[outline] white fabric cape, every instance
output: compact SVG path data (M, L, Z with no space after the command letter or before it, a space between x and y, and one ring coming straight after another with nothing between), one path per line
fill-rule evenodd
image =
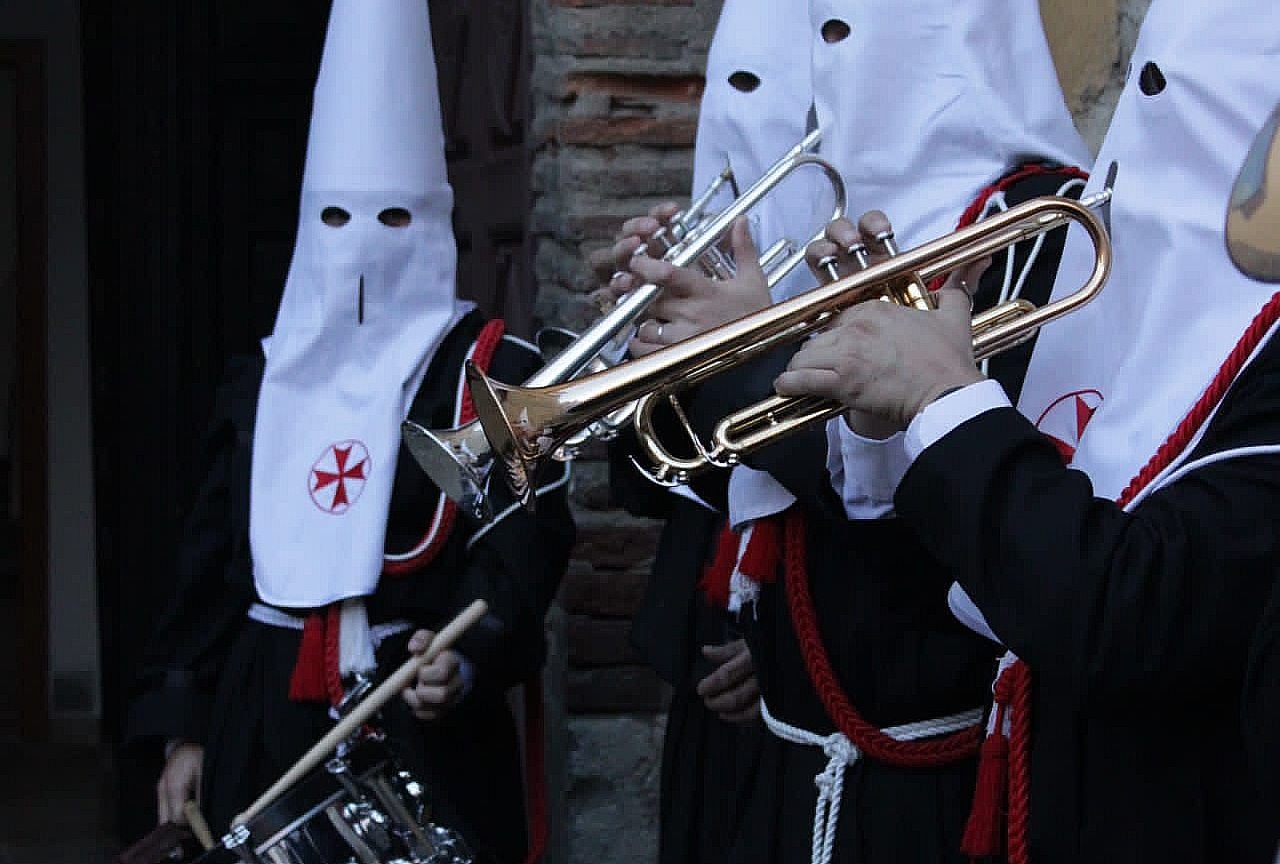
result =
M387 515L399 448L399 429L435 349L468 307L454 299L456 249L451 229L452 193L445 173L443 132L425 0L335 0L314 99L296 246L268 352L258 403L252 462L250 536L256 588L263 601L281 607L314 607L371 593L381 574ZM326 224L321 215L335 207L346 213L346 224ZM409 213L408 226L388 225L399 209Z
M1280 7L1241 0L1155 0L1143 25L1126 82L1086 194L1098 189L1112 160L1119 165L1111 214L1115 264L1108 285L1090 306L1047 327L1039 337L1019 403L1020 410L1073 455L1070 465L1088 474L1098 496L1114 500L1172 432L1206 388L1274 289L1240 274L1227 256L1223 233L1230 191L1251 143L1280 98ZM1091 244L1077 231L1068 240L1054 293L1056 297L1079 286L1092 263ZM1148 63L1158 69L1166 84L1160 93L1145 94L1139 82Z

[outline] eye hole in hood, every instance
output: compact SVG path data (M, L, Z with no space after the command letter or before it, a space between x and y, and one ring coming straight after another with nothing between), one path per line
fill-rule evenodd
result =
M323 209L320 215L321 221L329 227L338 228L345 226L350 221L351 217L349 212L341 207L333 206L328 206Z
M379 214L377 218L383 225L394 228L400 228L407 227L412 221L412 215L406 208L400 207L390 207L382 210Z
M850 35L851 31L850 25L846 22L839 19L834 18L826 21L821 28L821 34L824 41L829 44L834 44L842 41Z

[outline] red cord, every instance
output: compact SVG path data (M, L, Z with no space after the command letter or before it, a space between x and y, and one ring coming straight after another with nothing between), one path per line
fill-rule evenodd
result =
M944 766L969 758L976 753L982 737L982 727L978 725L941 737L916 741L897 741L863 719L853 706L841 687L832 668L817 625L807 574L805 522L798 509L793 507L783 515L787 598L793 626L810 679L826 711L836 726L866 757L885 764L903 768L928 768Z
M401 576L418 571L431 563L443 548L452 531L457 515L457 504L441 493L437 510L439 514L427 528L420 543L424 543L427 537L434 536L417 555L401 560L384 560L383 573L392 576ZM487 372L504 332L505 324L500 318L487 322L479 333L470 353L470 358L482 372ZM476 416L469 388L465 385L461 387L462 396L458 414L460 425L471 422Z
M1225 395L1245 363L1280 316L1280 292L1277 292L1262 308L1254 318L1236 346L1223 363L1208 388L1175 430L1131 481L1118 498L1117 503L1122 507L1126 506L1162 471L1171 464L1189 443Z
M1009 745L1009 800L1007 846L1008 864L1029 864L1030 760L1031 678L1030 668L1019 659L1005 671L1012 676L1008 703L1011 709Z
M523 684L525 712L525 770L527 818L529 841L525 864L537 864L544 856L547 848L549 824L545 777L545 717L541 674L533 673Z

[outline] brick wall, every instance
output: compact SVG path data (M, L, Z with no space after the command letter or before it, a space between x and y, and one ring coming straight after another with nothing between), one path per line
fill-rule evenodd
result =
M596 317L586 295L592 288L584 256L609 243L623 220L660 201L688 196L691 177L692 147L706 49L722 0L532 0L534 32L534 231L539 292L536 313L543 323L580 329ZM576 463L573 497L581 538L551 621L552 659L548 673L554 823L551 854L554 864L608 860L613 864L647 864L656 850L657 769L665 694L660 681L637 661L627 643L629 618L640 596L656 540L657 526L610 509L606 472L597 452ZM1064 89L1084 135L1095 148L1107 124L1137 27L1149 0L1040 0Z
M655 202L687 196L691 180L691 159L706 51L721 0L533 0L535 140L533 227L539 295L535 314L544 322L580 330L598 315L585 296L594 287L584 262L586 253L609 244L624 219L645 212ZM552 747L553 790L558 800L551 848L555 862L610 860L616 864L651 862L656 843L657 768L666 695L661 681L637 660L628 643L629 619L642 593L657 537L657 525L610 509L606 470L598 451L576 463L573 494L580 539L552 619L554 655L563 666L549 672L552 730L561 732Z

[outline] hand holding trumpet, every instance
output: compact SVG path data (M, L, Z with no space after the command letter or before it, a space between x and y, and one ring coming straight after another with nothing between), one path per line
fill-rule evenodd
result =
M982 259L954 274L936 294L937 310L923 311L891 303L876 302L855 304L841 311L831 326L809 339L791 360L786 371L775 382L776 393L783 396L821 395L849 407L846 422L861 435L880 438L906 427L919 411L947 390L982 380L973 359L970 287L975 288L990 259ZM875 239L892 230L888 219L878 210L863 215L856 228L845 219L829 224L826 239L810 245L806 260L821 278L837 274L823 273L824 264L834 265L841 277L862 268L849 249L864 249L871 265L885 259Z
M767 282L745 219L741 218L734 223L730 233L730 246L737 273L729 279L713 279L692 268L675 266L665 261L639 256L632 261L632 270L641 281L661 286L664 292L649 310L650 319L638 327L630 349L632 356L642 357L664 347L766 307L772 302Z
M612 305L634 286L647 283L659 286L664 292L649 309L647 318L639 323L630 346L631 356L640 357L693 335L763 308L771 303L768 283L745 218L735 220L727 239L729 256L737 270L733 278L711 278L698 267L679 267L650 254L649 239L675 215L677 205L668 203L655 206L647 216L630 219L625 223L614 245L592 255L592 266L596 276L607 283L594 294L600 304Z

